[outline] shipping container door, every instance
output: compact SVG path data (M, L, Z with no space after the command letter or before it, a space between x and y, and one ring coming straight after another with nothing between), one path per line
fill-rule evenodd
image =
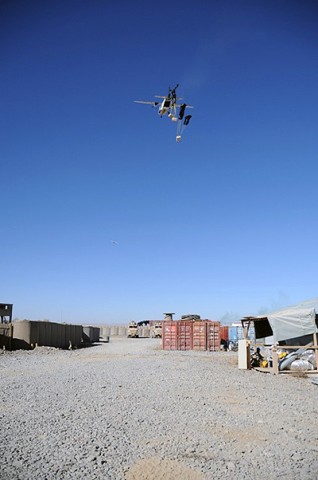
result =
M193 322L191 321L178 321L178 349L181 350L191 350L193 347Z
M220 328L220 332L221 340L223 340L228 341L229 337L228 332L228 326L221 326Z
M177 335L177 322L172 321L165 321L163 322L162 335L162 345L164 350L177 350L178 348Z
M218 322L208 322L207 325L207 350L212 351L219 351L220 349L220 323Z
M193 350L206 350L207 346L207 341L206 343L207 335L207 322L205 321L194 321L193 324Z

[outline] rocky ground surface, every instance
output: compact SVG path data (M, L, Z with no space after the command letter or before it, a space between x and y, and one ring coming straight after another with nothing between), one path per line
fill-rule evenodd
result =
M161 350L160 339L130 339L114 337L109 344L101 344L90 348L66 351L42 347L31 351L7 352L0 354L0 480L102 479L123 480L183 480L248 479L263 478L267 480L285 478L304 480L316 480L318 476L318 386L313 384L310 377L287 375L274 376L254 371L245 371L237 369L237 354L233 352L170 352Z

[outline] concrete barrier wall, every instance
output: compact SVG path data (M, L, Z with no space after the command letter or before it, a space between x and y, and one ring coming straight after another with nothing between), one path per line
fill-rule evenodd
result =
M79 325L61 324L45 321L22 320L13 322L13 348L32 348L36 346L49 346L59 348L68 348L70 345L74 347L80 345L82 341L82 335L83 327Z
M110 336L118 336L119 331L119 327L117 326L111 326L110 329Z
M149 338L150 336L150 326L140 326L139 328L138 326L139 337L144 338Z
M126 337L128 332L127 331L127 327L123 326L119 326L118 329L118 335L120 336L124 336Z
M99 325L100 331L100 339L103 340L109 338L107 337L116 336L122 336L126 337L128 332L127 331L127 326L123 325Z
M100 334L100 328L91 326L83 326L83 341L92 343L99 342Z
M100 337L101 339L105 339L110 336L110 326L103 326L101 327L100 328Z

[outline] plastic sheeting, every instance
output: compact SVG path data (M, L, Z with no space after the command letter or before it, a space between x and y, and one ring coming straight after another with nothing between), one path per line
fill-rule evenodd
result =
M309 308L311 309L291 307L291 308L266 315L273 331L274 342L280 341L292 338L299 337L311 334L317 331L315 322L316 312L314 308Z
M255 326L256 338L263 338L265 330L268 330L268 335L272 329L273 341L276 342L312 334L318 331L316 323L316 314L318 314L318 297L287 308L285 309L269 313L267 316L255 317Z

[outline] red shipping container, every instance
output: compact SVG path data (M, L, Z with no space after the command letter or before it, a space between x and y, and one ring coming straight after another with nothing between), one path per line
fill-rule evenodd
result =
M219 351L220 349L221 340L220 335L220 323L218 322L213 322L213 321L207 323L207 350L210 351Z
M193 321L182 321L182 320L177 322L178 326L178 349L181 350L191 350L193 347Z
M163 324L162 333L162 344L163 350L177 350L178 348L178 335L177 326L178 326L177 322L171 321L163 321L162 326Z
M220 326L220 336L221 340L225 340L228 341L228 326Z
M206 326L207 322L205 321L193 321L193 350L206 350L207 346L207 330Z
M180 320L176 321L163 321L162 340L162 345L164 350L179 350L214 351L219 351L221 343L220 327L220 323L209 320L196 321L186 320Z

